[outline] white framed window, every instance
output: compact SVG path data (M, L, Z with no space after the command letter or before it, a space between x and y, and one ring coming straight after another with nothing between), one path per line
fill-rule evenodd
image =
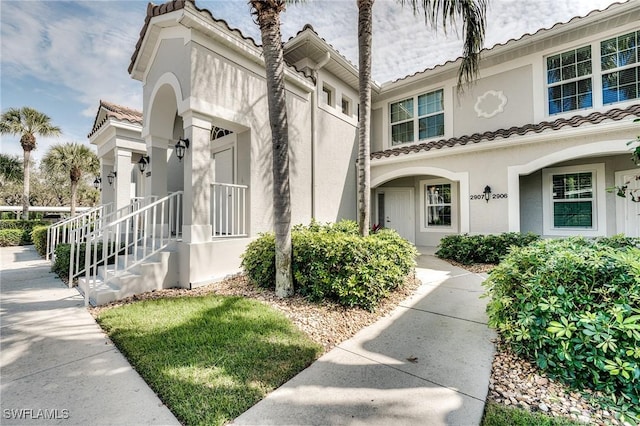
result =
M325 83L322 85L321 99L323 103L330 106L334 106L334 89L330 86Z
M428 139L444 135L444 93L443 89L433 91L408 98L390 104L391 142L391 146L395 145Z
M636 99L640 96L640 31L636 31L605 40L600 43L601 57L603 105L629 100Z
M457 183L444 179L437 179L433 180L424 180L420 181L421 202L420 215L420 229L424 232L456 232L458 220L458 190Z
M592 83L592 62L591 45L586 46L553 55L546 58L548 113L551 115L580 109L591 108L593 104Z
M543 169L543 231L545 235L572 235L595 236L606 234L604 164L590 164L585 165Z

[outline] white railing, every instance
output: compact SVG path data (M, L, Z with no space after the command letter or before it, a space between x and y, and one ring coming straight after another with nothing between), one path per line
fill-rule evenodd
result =
M123 216L113 222L106 224L100 229L96 229L88 235L87 242L84 247L84 263L82 271L76 272L75 276L85 273L85 285L84 289L85 305L88 305L91 295L95 290L100 265L104 268L103 280L106 285L112 280L118 277L128 270L140 264L165 248L171 243L179 239L182 220L182 205L183 191L178 191L158 200L154 201L138 210ZM70 273L70 283L75 277ZM122 262L117 258L122 255Z
M236 237L242 237L247 236L247 216L248 212L247 205L247 186L230 184L216 183L211 184L211 214L212 234L213 238Z
M102 217L111 213L113 208L113 203L99 206L67 219L62 220L50 226L47 230L47 236L46 259L50 260L55 253L55 249L59 244L70 243L72 234L76 237L75 231L80 228L87 229L87 225L92 224ZM84 237L84 234L79 234L76 236Z
M69 287L73 287L73 279L81 274L84 270L84 264L78 261L82 252L83 248L82 244L87 242L89 234L95 230L99 230L109 224L124 216L139 210L146 205L155 201L158 196L150 196L146 198L138 197L134 199L126 206L114 211L109 212L100 217L96 221L83 224L70 232L70 241L71 246L69 260Z

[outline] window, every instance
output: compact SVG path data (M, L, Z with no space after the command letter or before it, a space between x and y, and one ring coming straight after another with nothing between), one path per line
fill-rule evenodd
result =
M602 164L543 169L543 189L544 233L548 235L582 235L589 236L600 235L605 232L604 211L605 204L604 199L604 168Z
M592 76L591 46L585 46L578 49L572 50L548 57L547 62L548 107L550 115L578 109L593 107L592 93Z
M636 65L640 62L640 30L610 39L601 42L601 58L603 101L604 105L638 98L640 91L640 66Z
M441 89L436 91L405 99L391 104L390 109L391 133L391 144L394 145L432 138L444 135L444 115L443 90ZM417 105L417 114L415 114L414 105ZM414 129L418 130L417 139Z
M346 115L351 116L351 101L348 97L344 96L342 98L341 107L342 113Z
M333 106L333 89L329 86L325 84L323 84L321 98L323 103L330 106Z
M420 182L422 207L421 212L421 231L438 231L438 230L451 232L456 226L457 221L456 217L457 211L457 183L442 179L436 180L426 180Z

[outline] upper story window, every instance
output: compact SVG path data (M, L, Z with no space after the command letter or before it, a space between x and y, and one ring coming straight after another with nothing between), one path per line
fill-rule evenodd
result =
M638 98L640 91L640 66L637 65L640 61L640 31L630 33L612 38L601 42L601 60L602 78L603 104L608 104Z
M394 145L421 140L444 135L444 112L443 89L434 91L409 98L390 104L390 111L391 133L391 144ZM415 105L417 105L417 115L415 109Z
M350 116L351 114L351 104L352 104L351 100L347 97L343 95L342 97L341 104L341 109L343 114Z
M321 98L323 103L330 106L333 106L334 93L333 88L325 84L323 84L322 89L322 95L321 93L322 98Z
M592 71L591 46L585 46L580 48L564 52L547 58L547 70L548 102L549 114L555 114L573 110L592 107L593 103L592 94Z

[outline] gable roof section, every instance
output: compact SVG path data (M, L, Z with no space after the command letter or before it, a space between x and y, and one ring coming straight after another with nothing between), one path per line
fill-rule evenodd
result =
M522 126L479 133L413 145L399 147L371 153L371 159L378 159L394 157L416 153L423 151L439 150L440 149L492 141L499 138L506 139L513 136L523 136L530 133L541 133L549 130L553 131L568 127L577 127L587 124L598 124L606 120L619 121L627 117L632 116L640 117L640 104L636 104L630 106L625 109L614 108L605 112L593 112L587 115L576 115L570 118L560 118L553 121L544 121L537 124L529 124Z
M139 111L102 100L100 100L100 103L92 129L88 136L89 137L93 136L109 119L114 119L123 122L125 121L142 126L143 117L143 113Z

